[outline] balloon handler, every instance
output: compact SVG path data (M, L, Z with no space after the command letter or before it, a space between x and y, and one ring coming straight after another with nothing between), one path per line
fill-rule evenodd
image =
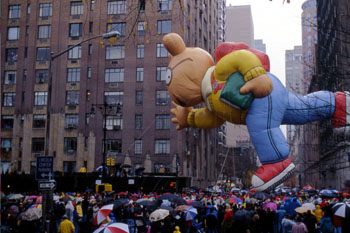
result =
M217 128L226 121L236 124L246 125L262 166L255 172L252 178L252 186L257 191L262 191L272 189L284 181L293 173L295 166L289 157L289 146L280 128L280 124L304 124L331 118L333 127L342 127L349 123L350 116L346 114L350 103L350 99L347 93L339 92L320 91L303 96L288 92L279 79L269 72L270 65L268 56L262 52L248 47L243 43L233 43L225 42L220 44L215 51L216 66L211 55L201 48L194 48L186 47L181 37L173 32L163 36L163 44L171 55L166 76L168 90L174 106L170 112L175 116L171 121L177 124L176 130L180 130L187 127L194 127L204 129ZM192 108L204 102L206 107L198 108Z

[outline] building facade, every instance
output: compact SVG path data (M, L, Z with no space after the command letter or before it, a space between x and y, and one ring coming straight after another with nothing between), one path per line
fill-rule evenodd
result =
M168 62L168 54L161 41L164 34L171 32L177 32L183 37L186 45L202 47L212 54L219 40L218 27L219 1L174 1L170 0L134 1L117 0L87 1L65 0L57 1L47 0L33 1L7 0L2 2L2 13L1 27L5 29L1 35L1 82L2 99L1 118L2 126L1 137L2 163L10 169L19 172L34 173L36 156L54 156L54 171L67 172L76 172L84 165L90 173L106 162L103 158L107 159L108 172L114 173L118 165L128 164L135 168L144 167L146 172L174 172L178 170L180 175L185 175L213 180L215 173L211 146L216 146L205 142L210 142L213 132L202 132L203 137L197 143L198 151L189 158L185 147L190 139L186 137L186 132L177 132L170 120L171 103L164 80ZM119 39L91 39L92 37L116 30L121 34ZM50 61L50 53L57 54L83 41L83 43ZM52 90L49 92L50 66L52 71ZM49 138L49 150L45 152L46 138ZM200 162L205 158L207 166ZM49 128L49 137L45 137Z

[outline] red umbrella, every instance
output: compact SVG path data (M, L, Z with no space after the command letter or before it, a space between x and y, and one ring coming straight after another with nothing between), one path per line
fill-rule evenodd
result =
M114 205L112 204L108 204L110 205L106 205L101 208L97 213L94 219L94 224L97 225L98 225L106 219L108 215L112 212L113 208Z
M41 203L42 203L42 196L40 196L36 199L35 203L38 203L36 204Z
M127 195L127 193L125 192L119 192L118 195Z
M94 233L129 233L129 229L127 224L121 223L109 223L107 224L100 225L102 226L93 232Z
M228 202L229 204L233 204L238 202L237 201L235 197L230 197L229 201Z

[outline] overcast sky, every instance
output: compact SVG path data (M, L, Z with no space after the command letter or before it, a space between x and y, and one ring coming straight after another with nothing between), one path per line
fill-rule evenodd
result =
M285 83L285 50L293 49L297 45L301 45L301 15L302 11L301 6L306 0L291 0L290 4L284 3L283 5L283 0L227 0L227 5L251 5L254 27L254 39L263 39L264 43L266 44L267 52L270 58L271 68L271 73L272 73L279 77L282 82Z

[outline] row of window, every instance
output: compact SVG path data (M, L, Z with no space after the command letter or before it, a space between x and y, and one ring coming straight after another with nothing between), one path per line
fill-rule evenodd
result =
M170 139L155 139L155 154L170 154ZM105 142L105 147L102 147L107 149L107 152L122 153L122 144L121 139L106 139ZM76 153L77 149L77 145L78 139L75 137L64 137L64 151L68 153ZM32 153L40 153L44 152L45 146L45 137L39 137L37 138L32 138L32 147L31 149ZM3 156L11 154L12 150L12 138L2 138L1 143L1 151ZM142 145L143 147L142 139L134 139L134 146L135 154L142 154ZM85 148L89 147L88 146L88 137L85 138ZM22 138L19 146L21 152L23 145Z
M110 60L123 59L125 58L125 45L116 45L112 46L105 46L106 56L106 60ZM50 47L38 47L36 53L36 60L40 62L47 62L50 58ZM6 62L12 63L17 62L18 58L18 48L6 48ZM81 59L82 49L81 45L75 47L68 51L68 59L72 60L76 60ZM169 56L168 52L162 43L157 43L156 58L165 58ZM144 58L144 46L145 45L141 44L137 46L137 58ZM92 53L92 44L89 44L88 54L91 55ZM25 52L24 57L26 58L28 53L27 48L25 48Z
M124 68L106 68L105 71L105 83L120 83L124 82ZM81 70L80 68L67 68L67 82L80 82ZM35 83L39 84L48 83L48 70L46 69L35 70ZM16 84L17 76L17 71L13 70L5 70L5 77L4 84L9 85ZM161 67L156 67L156 81L161 82L166 81L166 77L167 67L163 66L159 66ZM136 67L136 82L143 82L144 76L144 67ZM88 67L87 76L91 78L92 67Z
M111 91L109 92L104 92L105 100L107 104L112 105L123 105L124 93L123 91ZM79 100L80 90L73 90L71 91L66 91L66 105L79 105ZM44 91L40 91L38 92L34 92L34 106L47 106L47 97L48 93ZM3 95L3 107L15 107L16 92L4 92ZM170 103L170 97L167 91L163 91L159 90L160 91L156 91L156 105L166 105ZM138 106L143 104L143 90L136 90L135 95L135 102ZM25 92L22 92L22 104L25 100ZM91 94L89 90L86 92L87 98Z
M127 14L127 0L116 0L112 1L107 1L107 15ZM84 13L84 1L72 1L70 5L70 13L72 16L81 15ZM39 6L39 17L47 17L52 16L52 3L40 3ZM21 5L9 5L9 11L8 19L16 19L20 18L21 14ZM158 11L170 11L172 8L172 0L158 0L158 6L157 4ZM139 12L145 12L145 1L140 1ZM90 0L90 10L94 10L94 6L95 0ZM31 12L31 5L27 3L27 14L29 15Z
M107 115L104 123L107 130L119 130L123 129L123 121L122 116L118 115ZM170 129L170 114L155 114L155 129L157 130ZM79 118L79 114L65 114L65 129L74 129L78 128ZM42 114L33 114L33 128L46 128L46 115ZM2 115L1 120L1 129L12 129L14 122L14 115ZM135 129L142 129L143 125L143 115L137 114L135 117ZM86 114L85 121L85 125L89 125L90 114Z
M83 23L70 23L69 26L69 36L74 38L83 36ZM157 25L157 30L158 34L166 34L171 32L172 30L171 20L158 20ZM37 39L47 39L51 38L51 25L38 25ZM107 32L114 31L118 31L122 37L126 35L125 29L126 25L125 21L121 23L107 23ZM16 26L12 27L8 27L7 32L7 41L15 41L20 39L20 27ZM144 35L146 27L146 22L140 20L137 27L138 35ZM90 21L89 32L92 32L92 28L93 22ZM29 25L26 29L26 34L29 35Z

